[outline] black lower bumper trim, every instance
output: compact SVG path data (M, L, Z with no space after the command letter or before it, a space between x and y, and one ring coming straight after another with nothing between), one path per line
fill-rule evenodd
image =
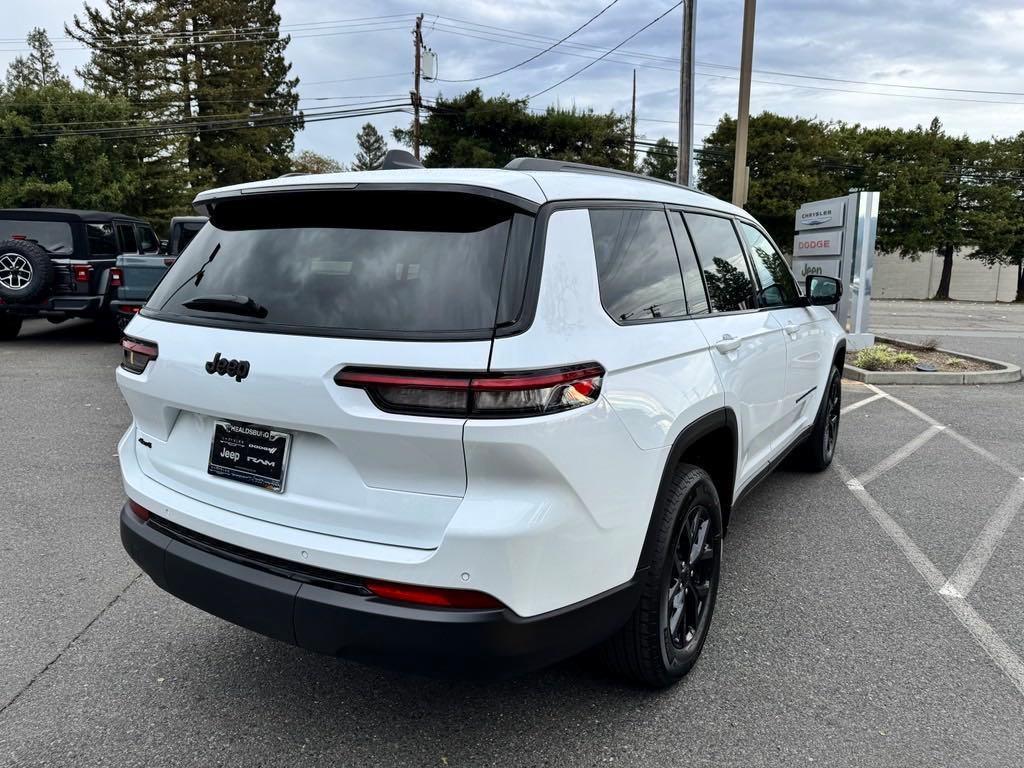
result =
M228 545L219 553L212 540L159 521L144 524L125 505L120 516L121 539L129 555L159 586L181 599L212 614L257 632L318 652L432 674L483 677L506 677L542 667L592 647L625 623L639 598L639 577L597 597L535 617L523 618L507 609L475 610L449 610L392 603L353 587L352 577L339 577L338 583L311 577L298 566L293 574L257 554L247 563L245 551Z

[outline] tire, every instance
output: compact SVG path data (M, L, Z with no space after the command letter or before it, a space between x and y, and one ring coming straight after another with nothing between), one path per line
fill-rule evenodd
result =
M667 687L687 674L699 657L708 633L717 595L722 549L722 515L718 495L710 476L701 468L682 463L676 470L667 494L655 511L657 530L653 557L645 575L639 602L626 624L600 647L599 656L613 673L632 682L655 688Z
M7 315L0 315L0 341L7 341L15 339L18 335L22 326L22 317Z
M13 240L0 241L0 295L7 303L16 304L34 303L45 297L51 289L53 277L53 265L49 255L45 250L31 241Z
M820 472L824 470L831 464L837 444L842 401L841 375L839 370L834 364L831 369L811 434L798 446L794 449L786 463L788 468L799 471Z
M129 324L133 318L134 314L123 312L117 312L115 316L115 320L118 330L123 334Z

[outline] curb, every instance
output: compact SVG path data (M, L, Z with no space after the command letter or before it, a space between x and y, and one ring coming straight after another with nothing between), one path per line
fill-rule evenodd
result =
M1020 367L1005 362L936 347L935 351L995 365L1000 367L992 370L963 372L877 371L870 371L845 363L843 375L845 378L870 384L949 385L1010 383L1022 380L1022 371ZM911 349L928 350L928 347L898 339L877 336L876 341L896 343Z

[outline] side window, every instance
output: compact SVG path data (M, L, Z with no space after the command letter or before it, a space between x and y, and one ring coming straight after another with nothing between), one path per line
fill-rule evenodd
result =
M783 257L774 248L769 240L757 228L740 221L740 228L750 248L753 262L761 287L759 294L760 304L765 307L776 307L794 305L798 300L799 294L791 272Z
M688 213L683 216L692 236L706 284L712 312L727 312L756 309L756 299L754 286L741 244L738 239L730 219L711 215Z
M153 230L148 226L136 225L140 252L147 254L154 254L158 252L160 247L159 242Z
M590 211L601 301L608 314L619 324L662 318L678 317L687 314L680 272L672 237L664 211L635 209L596 209Z
M688 233L686 229L680 212L671 212L669 217L678 254L689 314L694 315L700 315L709 313L710 309L700 268Z
M119 251L113 224L106 223L87 223L86 228L90 256L102 256L117 255Z
M121 244L121 251L124 253L138 253L139 251L133 225L123 224L118 224L117 227L118 236Z

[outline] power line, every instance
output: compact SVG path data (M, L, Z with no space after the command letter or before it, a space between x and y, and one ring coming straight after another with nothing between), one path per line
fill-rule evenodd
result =
M530 100L548 92L569 81L609 55L652 26L682 4L680 0L661 14L634 32L617 45L612 48L593 61L552 85L528 97Z
M559 40L543 50L532 56L518 63L496 72L486 75L477 77L461 79L438 79L439 82L458 83L462 83L488 79L501 75L530 63L563 43L589 25L601 16L620 0L613 0L609 4L605 6L596 14L588 19L581 25Z

